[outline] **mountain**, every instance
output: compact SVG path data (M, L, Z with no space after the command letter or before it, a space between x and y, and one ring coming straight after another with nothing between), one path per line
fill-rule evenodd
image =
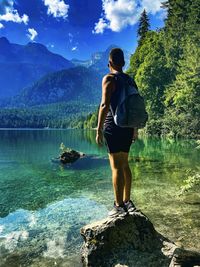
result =
M71 127L84 127L83 123L86 117L97 109L97 107L101 100L101 86L102 76L108 72L107 64L109 52L112 47L109 47L106 51L93 53L90 60L85 60L72 59L71 63L62 57L49 52L45 46L37 43L29 43L25 46L14 44L10 44L6 38L0 38L0 71L4 74L0 77L1 87L8 89L7 94L7 99L0 99L0 115L1 127L47 127L45 126L62 128ZM9 97L14 91L16 95ZM53 70L58 68L62 69L58 71ZM13 85L17 87L13 91ZM2 95L6 95L1 89ZM4 71L9 68L8 72ZM92 124L93 118L90 119ZM30 84L30 76L32 81Z
M29 86L34 82L39 79L43 76L49 73L64 69L67 69L74 66L72 62L57 54L51 52L43 45L39 43L29 43L25 45L14 44L9 42L7 38L1 36L0 41L0 98L8 97L13 96L20 92L22 88Z
M8 39L2 36L0 39L0 99L3 99L15 96L21 92L23 88L29 87L33 85L33 83L40 79L47 74L55 72L60 70L72 68L76 66L82 66L98 72L101 78L109 71L107 67L108 58L110 50L114 47L117 47L117 45L112 45L107 48L106 51L100 52L96 52L92 54L90 59L86 60L73 59L70 61L59 55L51 52L43 45L39 43L30 42L26 45L22 45L10 43ZM124 51L126 66L124 67L124 71L126 69L129 63L130 56L130 52Z
M72 59L71 58L71 62L76 66L82 66L87 67L91 66L92 62L91 59L87 60Z
M73 101L96 104L100 102L101 94L101 79L98 73L94 70L89 69L81 66L76 67L48 74L36 82L33 85L26 88L18 95L15 97L13 97L8 106L12 107L41 105L53 103Z
M103 75L109 72L108 66L109 56L110 50L113 48L118 47L120 46L115 45L111 45L103 52L98 52L93 54L92 57L92 63L90 67L90 69L96 70L97 71L102 75ZM130 53L123 49L124 53L125 62L125 66L124 66L123 70L125 70L128 68L129 64L129 62L131 55Z
M111 49L119 46L112 44L114 45L110 45L105 51L96 52L92 54L90 59L86 60L82 60L74 59L71 60L74 65L78 66L78 65L87 67L91 69L95 70L102 76L106 74L109 70L107 66L108 62L109 54ZM129 67L129 64L131 55L132 54L127 51L123 49L124 53L125 61L124 71L125 70Z

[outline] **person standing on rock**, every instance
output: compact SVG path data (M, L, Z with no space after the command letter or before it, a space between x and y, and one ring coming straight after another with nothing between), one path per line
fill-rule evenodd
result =
M120 90L122 86L120 82L121 79L125 79L130 76L122 71L122 69L125 64L124 55L123 51L119 48L113 48L110 52L108 65L110 73L104 76L102 80L102 97L98 117L98 122L96 136L96 143L101 146L104 138L107 147L112 175L112 181L115 198L113 208L108 214L110 216L114 216L118 215L123 216L130 212L134 211L136 209L134 204L130 198L131 189L132 175L128 161L128 156L131 144L138 136L138 132L137 128L121 127L115 124L112 113L116 108Z

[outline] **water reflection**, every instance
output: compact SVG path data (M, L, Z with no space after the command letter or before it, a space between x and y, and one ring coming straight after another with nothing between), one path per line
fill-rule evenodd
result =
M89 222L101 219L107 215L107 209L102 205L94 201L81 197L83 198L68 198L50 205L43 209L33 212L21 209L9 214L7 217L0 219L0 238L1 260L1 266L3 265L7 266L8 262L15 260L12 264L16 264L16 258L24 266L30 265L32 262L36 263L39 258L40 265L42 258L46 261L46 257L54 263L60 258L65 259L69 258L76 254L78 258L80 248L83 240L80 235L79 231L81 227ZM16 255L14 259L12 258L14 253ZM76 260L80 263L80 258ZM27 255L31 255L31 257L27 257Z

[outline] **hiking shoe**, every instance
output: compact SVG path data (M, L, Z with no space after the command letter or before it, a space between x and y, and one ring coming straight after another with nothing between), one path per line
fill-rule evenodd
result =
M117 206L114 200L113 210L112 208L112 210L108 212L108 216L111 217L119 216L122 217L126 215L127 214L127 210L125 206L126 205L123 205Z
M128 212L128 213L132 213L136 211L137 210L134 204L130 199L129 201L125 202L124 203L125 206Z

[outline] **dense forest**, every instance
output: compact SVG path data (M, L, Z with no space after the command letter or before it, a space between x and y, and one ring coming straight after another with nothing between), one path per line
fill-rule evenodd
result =
M126 72L134 78L138 86L141 93L144 97L149 115L149 120L144 130L144 134L174 137L183 137L198 138L200 135L200 77L200 48L199 44L200 36L200 0L169 0L162 3L162 7L167 13L164 27L155 31L150 30L150 25L148 16L145 10L141 15L138 27L138 46L134 54L132 55L129 68ZM84 123L84 127L93 126L97 121L97 111L94 114L90 115Z
M39 105L31 107L17 108L10 108L0 109L0 128L61 128L84 128L84 121L86 117L92 115L91 109L93 112L96 108L96 105L88 104L83 104L82 102L74 101L68 102L63 102L45 105Z
M96 110L99 99L101 95L101 80L97 72L81 66L71 68L47 74L32 85L26 88L17 95L11 98L0 100L0 128L43 128L47 127L52 128L83 128L85 118L91 115Z

